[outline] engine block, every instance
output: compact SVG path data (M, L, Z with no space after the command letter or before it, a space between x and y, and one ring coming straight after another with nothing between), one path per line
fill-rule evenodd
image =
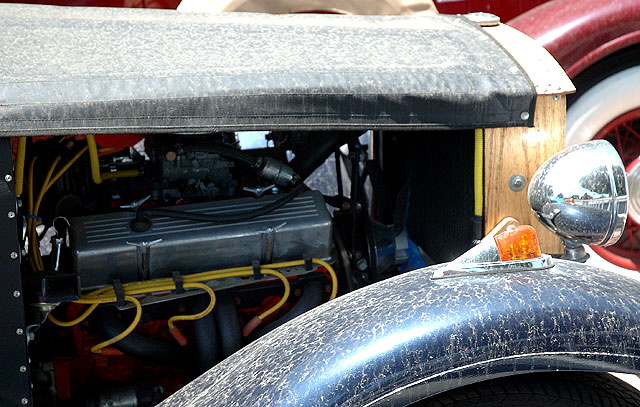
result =
M153 217L150 229L144 232L132 232L130 222L136 215L131 212L124 212L78 217L71 220L70 240L75 271L80 275L83 290L111 284L115 278L125 282L141 281L171 276L173 270L185 274L230 267L247 266L257 259L262 264L294 260L300 260L308 256L332 262L334 257L332 238L332 221L321 194L315 191L309 191L301 194L284 206L265 215L241 222L220 224L190 221L163 217ZM245 198L215 202L184 205L173 208L181 211L204 214L235 214L255 209L271 203L277 197L269 196L257 199Z

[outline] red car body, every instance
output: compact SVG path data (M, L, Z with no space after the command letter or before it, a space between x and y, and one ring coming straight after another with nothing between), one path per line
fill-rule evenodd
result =
M495 0L435 0L436 7L441 13L448 14L464 14L474 12L486 12L500 16L503 22L508 21L517 16L546 2L547 0L519 0L515 1Z
M633 0L619 0L613 1L585 0L575 1L558 0L545 3L509 21L508 24L524 32L541 43L560 63L570 77L574 78L595 64L620 51L636 47L640 42L640 2ZM636 56L640 62L640 50Z

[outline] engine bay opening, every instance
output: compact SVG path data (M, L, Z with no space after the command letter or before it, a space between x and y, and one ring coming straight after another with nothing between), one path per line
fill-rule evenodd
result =
M437 235L420 232L431 220L419 214L434 213L417 173L425 169L401 165L401 157L420 145L436 160L440 150L415 138L367 131L335 132L291 132L119 135L20 138L12 140L16 180L23 280L29 330L30 369L36 405L81 406L152 406L241 347L324 302L368 284L434 263L422 248ZM462 251L472 242L465 234Z

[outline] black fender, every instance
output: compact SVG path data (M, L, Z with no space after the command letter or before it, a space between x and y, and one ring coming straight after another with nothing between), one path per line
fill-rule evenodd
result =
M553 371L578 371L640 373L640 278L579 264L558 260L552 269L432 280L431 275L440 265L418 270L363 288L318 307L287 323L232 355L164 402L162 406L332 406L406 405L429 396L469 384L513 374Z

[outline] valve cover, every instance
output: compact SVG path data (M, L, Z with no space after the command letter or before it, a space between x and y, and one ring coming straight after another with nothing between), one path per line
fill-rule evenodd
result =
M247 266L257 259L262 264L302 259L307 256L333 262L332 221L321 194L316 191L308 191L301 194L285 205L265 215L241 222L221 224L191 221L161 217L153 217L150 230L138 234L130 229L130 222L136 215L131 212L123 212L80 217L71 220L71 246L75 271L80 275L83 290L111 284L114 279L129 282L169 277L174 270L185 274L230 267ZM240 213L259 208L275 200L276 196L258 198L245 198L215 202L183 205L173 208L181 211L204 214L227 214Z

